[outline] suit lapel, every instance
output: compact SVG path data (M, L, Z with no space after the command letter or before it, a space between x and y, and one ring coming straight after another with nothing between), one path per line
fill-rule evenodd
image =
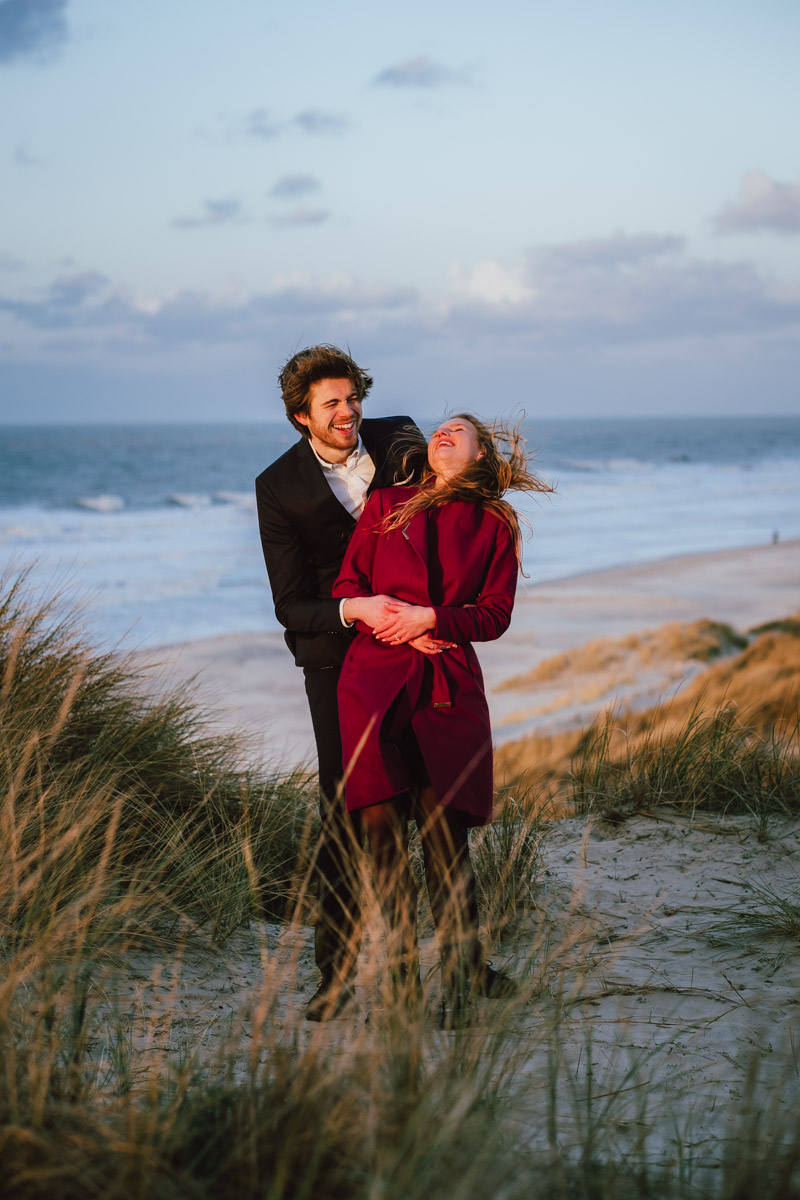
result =
M304 492L305 507L318 512L321 520L327 519L353 526L356 521L333 493L307 439L302 439L296 446L296 461ZM392 440L405 423L400 421L387 430L383 421L374 421L367 419L362 422L360 432L363 445L375 465L375 473L367 492L368 496L376 489L392 486L397 465L392 450Z
M318 513L321 525L328 519L341 523L355 524L354 519L333 493L308 441L304 439L297 447L299 471L305 490L307 507Z

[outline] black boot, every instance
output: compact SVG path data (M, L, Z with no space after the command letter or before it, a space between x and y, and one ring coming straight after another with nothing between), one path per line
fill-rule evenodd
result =
M354 998L355 990L352 983L329 977L324 977L306 1008L305 1015L306 1020L317 1022L322 1022L340 1017L348 1005Z
M472 995L476 997L497 1000L507 1000L516 997L520 991L520 986L506 971L493 967L489 962L482 962L478 968L471 974L471 983Z

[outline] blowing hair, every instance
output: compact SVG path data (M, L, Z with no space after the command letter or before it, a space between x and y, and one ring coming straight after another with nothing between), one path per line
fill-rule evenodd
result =
M521 534L518 514L510 502L504 498L507 491L550 493L554 488L532 471L532 456L521 433L522 419L513 426L498 420L489 426L470 413L460 413L451 418L469 422L476 430L481 456L441 486L436 487L437 477L427 460L427 444L418 430L408 429L401 436L405 444L402 459L402 474L408 479L416 477L419 481L419 491L387 515L382 526L384 533L404 528L415 514L434 509L454 500L467 501L495 514L510 530L517 559L521 566Z
M295 354L285 363L278 376L278 380L287 417L291 424L306 438L310 436L308 428L296 420L296 413L308 414L311 387L324 379L350 379L358 400L362 402L373 384L373 378L355 362L349 354L332 344L319 344L303 349Z

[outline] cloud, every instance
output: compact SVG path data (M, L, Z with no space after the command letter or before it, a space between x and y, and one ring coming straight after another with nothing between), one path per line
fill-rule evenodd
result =
M266 140L276 137L280 132L281 127L270 120L267 110L258 107L243 117L243 132L248 136Z
M197 136L216 142L229 142L245 138L253 138L261 140L270 140L279 136L285 126L271 118L267 108L255 108L245 113L219 115L209 125L197 130Z
M659 259L682 251L685 245L683 238L667 235L649 234L629 235L618 232L608 237L582 240L541 249L536 252L537 266L542 269L558 272L574 270L581 271L613 271L641 266L647 260Z
M176 228L183 229L194 229L246 223L248 220L239 201L229 198L222 198L217 200L208 200L204 202L205 212L199 216L183 216L172 219L171 225Z
M724 336L756 337L800 324L800 286L786 288L768 281L750 264L698 260L688 257L681 239L657 234L628 235L616 234L608 238L533 248L509 263L489 260L453 273L453 295L443 315L443 328L462 338L488 335L527 340L530 347L554 348L621 347L693 339L713 339Z
M106 290L110 282L106 276L96 271L84 271L57 278L50 288L50 299L55 306L76 307L93 297Z
M784 235L800 234L800 184L783 183L771 179L766 173L754 171L744 174L739 201L728 205L717 214L714 220L715 231L719 234L729 234L768 231Z
M161 296L144 296L113 285L98 272L85 272L58 279L38 300L19 300L0 296L0 309L31 330L45 331L49 335L68 335L64 347L74 345L76 335L84 335L88 345L110 346L115 354L137 354L146 345L167 349L193 345L227 347L247 342L259 344L272 333L288 341L295 340L298 323L313 325L324 321L345 339L349 331L364 326L374 327L393 315L406 313L418 303L418 293L409 287L370 286L347 274L322 279L298 274L275 282L271 291L239 297L184 290ZM52 352L60 345L56 337L49 346Z
M292 124L302 129L306 133L314 135L335 135L344 132L350 125L349 119L342 115L330 113L319 110L306 110L293 117Z
M288 133L300 131L310 135L318 136L339 135L350 127L350 120L344 115L317 109L304 110L291 117L275 118L266 108L257 107L244 114L221 116L210 127L199 131L199 136L213 140L231 141L246 138L261 140L272 140Z
M411 88L432 89L449 85L466 85L471 82L470 73L464 70L454 71L424 54L406 59L381 71L372 81L373 85L400 88Z
M369 284L345 274L328 277L297 275L275 280L270 288L253 293L188 291L142 296L91 271L65 273L32 299L0 294L0 310L22 345L24 329L44 360L57 352L44 350L44 342L89 345L107 361L137 361L147 349L170 355L192 346L235 356L243 346L292 345L300 338L334 341L369 338L370 344L408 359L427 352L475 362L483 355L509 356L518 362L593 361L640 362L643 354L657 361L678 361L688 345L715 362L736 349L747 351L795 336L800 327L800 280L790 286L765 277L753 265L692 258L679 238L654 233L616 234L609 237L531 248L508 260L489 259L453 269L449 287L437 296L390 284ZM295 209L282 218L286 225L316 222L316 210Z
M270 218L270 224L278 228L284 228L300 226L317 225L321 224L328 220L330 216L329 211L321 208L309 208L300 204L289 212Z
M308 174L289 174L278 179L270 191L270 195L283 199L289 199L305 195L321 190L321 184L317 178Z
M502 263L496 260L485 260L477 263L468 270L462 269L459 263L451 267L450 278L453 292L456 296L465 297L468 301L483 302L492 305L517 304L533 298L534 293L526 281L524 264L520 262Z
M110 280L99 271L83 271L57 277L47 289L41 300L16 300L0 296L0 311L8 313L17 318L22 324L34 329L45 330L90 327L94 324L96 314L102 303L100 297L109 290Z
M66 16L67 0L0 0L0 63L27 57L46 58L59 49L67 41L68 35Z

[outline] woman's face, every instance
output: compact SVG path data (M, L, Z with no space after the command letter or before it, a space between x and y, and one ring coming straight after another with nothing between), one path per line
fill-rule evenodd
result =
M439 480L449 481L482 455L480 448L477 431L471 422L462 418L453 418L440 426L432 435L428 447L428 460L431 468Z

